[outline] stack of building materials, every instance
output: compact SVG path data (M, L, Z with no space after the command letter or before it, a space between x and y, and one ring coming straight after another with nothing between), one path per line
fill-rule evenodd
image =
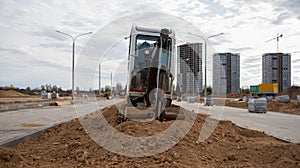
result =
M187 100L188 103L194 103L195 101L195 97L188 97Z
M278 102L285 103L289 103L290 101L290 99L289 95L281 95L283 96L279 96L276 98Z
M205 104L203 105L208 106L213 106L214 104L214 100L215 99L211 98L206 97L204 100L204 102Z
M267 100L265 98L262 98L258 99L249 99L248 104L248 111L250 112L265 113L266 113L267 109Z
M53 99L57 99L59 96L59 94L57 93L51 93L51 98Z
M51 95L52 97L51 93L50 93L45 92L41 93L41 98L44 99L51 99Z

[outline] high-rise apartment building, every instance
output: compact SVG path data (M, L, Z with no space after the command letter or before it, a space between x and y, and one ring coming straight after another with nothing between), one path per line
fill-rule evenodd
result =
M178 63L177 69L178 77L177 79L179 87L180 93L181 93L186 96L195 96L202 95L203 91L202 84L202 43L186 43L188 44L179 45L177 48L178 59L177 63Z
M240 93L240 54L234 53L215 53L213 56L213 94L219 96L225 96L225 95L233 93L238 94Z
M262 57L262 83L266 84L277 83L278 83L278 91L281 92L286 89L290 87L291 87L291 54L287 53L264 53Z

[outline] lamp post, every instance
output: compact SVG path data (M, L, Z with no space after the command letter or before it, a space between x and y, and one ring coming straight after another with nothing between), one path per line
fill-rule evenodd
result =
M110 59L111 58L100 61L99 66L99 94L100 96L101 86L101 63L107 61L112 60Z
M100 95L101 85L101 63L107 61L111 60L111 58L105 59L104 59L110 51L112 48L113 48L125 39L126 40L130 37L124 37L124 39L121 39L116 42L113 43L103 55L104 55L100 61L99 66L99 93Z
M188 90L187 87L188 89L187 84L187 75L188 77L187 71L188 67L187 69L188 64L186 63L185 62L186 67L185 65L186 76L185 80L186 82L186 86L185 90L187 97L189 94L188 95ZM189 62L189 58L188 58L184 61Z
M188 32L188 34L189 34L199 37L204 41L205 49L205 74L204 81L205 79L204 86L204 96L207 97L207 43L208 39L212 38L213 37L220 36L218 35L222 35L225 33L221 33L209 36L205 39L204 37Z
M110 75L111 79L111 93L113 93L112 86L112 71L111 73L111 77Z
M79 37L85 35L92 34L92 32L91 32L80 34L74 37L68 34L58 30L56 30L56 32L67 36L71 38L72 40L72 100L74 100L74 62L75 46L75 40Z

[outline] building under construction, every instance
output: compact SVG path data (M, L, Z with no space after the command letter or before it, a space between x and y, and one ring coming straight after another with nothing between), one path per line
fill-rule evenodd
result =
M240 92L240 54L232 53L215 53L213 56L213 94L219 96L225 96L228 94L239 94Z
M189 43L181 45L180 44L177 48L178 60L178 70L177 68L178 75L177 82L178 80L179 90L180 94L182 94L186 96L197 96L202 95L203 91L202 84L202 43Z
M265 84L278 83L278 91L281 92L286 89L290 87L291 87L291 54L287 53L264 53L262 57L262 83Z

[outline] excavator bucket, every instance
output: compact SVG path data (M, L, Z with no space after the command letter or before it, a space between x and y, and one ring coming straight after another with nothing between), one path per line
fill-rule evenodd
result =
M170 107L166 107L164 110L163 115L164 119L169 120L183 120L185 119L185 115L184 114L180 109L180 107L176 106L172 106Z
M125 114L126 118L136 120L144 120L153 118L154 114L153 116L153 108L144 108L130 107L126 107L125 110Z

